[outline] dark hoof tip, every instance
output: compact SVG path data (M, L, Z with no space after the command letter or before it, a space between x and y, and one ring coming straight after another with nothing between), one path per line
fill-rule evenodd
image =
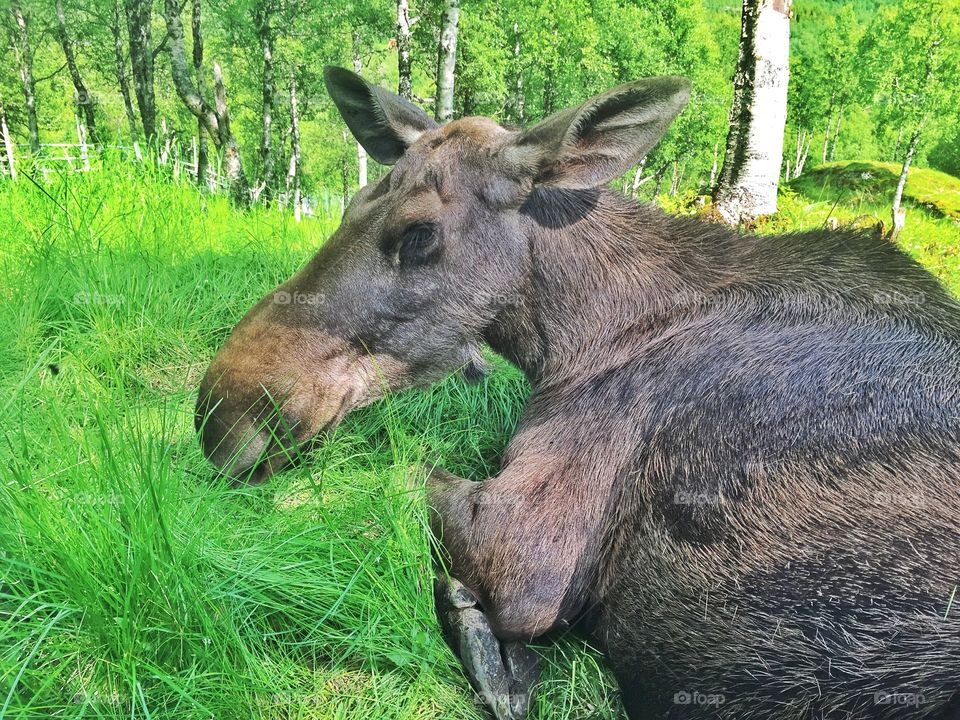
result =
M517 642L502 643L495 635L487 618L479 608L477 599L468 589L456 580L439 579L437 587L438 614L447 637L462 663L467 676L478 695L498 720L525 720L532 701L534 687L539 677L539 657L523 643Z

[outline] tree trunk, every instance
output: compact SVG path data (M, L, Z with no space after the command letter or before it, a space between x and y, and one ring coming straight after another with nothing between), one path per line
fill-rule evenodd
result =
M809 156L809 153L812 141L812 133L804 129L803 134L804 140L799 143L798 147L796 160L793 172L792 179L798 178L802 173Z
M290 120L291 152L286 181L287 190L294 207L295 220L299 223L301 219L300 174L300 139L297 94L297 87L295 75L291 73L290 84Z
M715 185L719 166L719 140L715 144L713 154L713 162L711 168L708 188L708 192L712 193L715 189Z
M77 106L77 112L75 117L80 157L84 171L90 171L88 147L88 134L82 117L81 100L76 96Z
M154 80L154 62L151 27L152 15L152 0L125 0L125 6L133 81L144 134L149 141L156 134L156 110Z
M734 224L776 212L778 184L782 162L789 70L789 17L791 0L743 0L741 37L725 158L715 196L715 208L727 223Z
M408 100L412 100L411 65L411 22L409 16L409 7L408 0L397 0L397 41L399 78L398 87L398 94Z
M459 0L445 0L445 6L438 52L437 83L437 92L435 114L438 122L443 123L450 121L453 116L453 110L455 75L459 14Z
M143 160L139 144L139 128L133 106L126 69L122 31L122 15L121 0L114 0L113 13L110 24L111 31L114 43L114 59L116 76L122 98L136 160Z
M525 103L523 70L521 62L521 36L518 23L514 22L513 26L514 38L514 48L513 55L515 78L513 105L513 112L515 121L518 125L522 125L524 120Z
M2 139L5 153L5 158L8 172L12 180L16 180L17 174L15 164L14 147L7 123L7 119L4 107L0 104L0 139Z
M631 189L631 197L635 199L638 195L639 188L643 181L642 178L642 174L646 164L646 155L640 162L637 167L634 176Z
M262 72L261 93L262 101L261 124L261 135L259 153L258 173L254 186L254 197L258 199L262 193L267 200L271 194L268 189L273 178L274 164L272 141L273 107L275 103L274 54L274 36L271 24L271 0L257 0L254 11L255 26L262 55Z
M891 239L896 239L905 224L905 218L906 212L901 206L903 194L908 177L908 172L916 151L920 136L920 131L916 130L912 135L907 149L899 179L894 195L892 207L892 218L893 224L890 235Z
M222 70L219 63L214 62L213 69L216 104L216 114L220 130L218 148L222 152L226 179L229 185L234 201L243 206L248 206L250 202L249 185L242 164L242 160L238 143L231 129L225 86L223 81Z
M62 0L55 0L55 10L57 21L57 37L64 54L68 70L76 92L76 98L84 120L86 129L86 136L95 146L100 144L96 130L96 124L93 99L84 83L77 64L71 41L68 34L64 9Z
M822 155L822 163L826 163L828 158L829 146L832 124L833 126L832 107L828 115L826 128L824 132L824 141Z
M671 184L669 194L672 197L676 196L679 190L683 175L683 168L678 161L673 161L673 168Z
M893 155L892 162L896 162L899 156L902 142L903 133L903 129L902 127L898 130L898 134Z
M191 26L193 45L192 56L198 91L202 98L205 94L204 65L204 47L202 34L201 11L200 0L192 0ZM202 188L208 188L207 178L209 163L207 133L202 119L198 118L197 123L196 173L196 183Z
M170 48L171 75L178 95L191 113L202 122L218 150L222 153L226 178L233 198L239 205L248 206L250 201L249 187L243 167L238 144L231 130L225 90L221 69L218 63L214 63L213 70L215 89L215 108L210 106L202 96L190 76L184 46L184 32L177 0L164 0L164 18L167 26Z
M546 117L550 115L554 112L553 85L555 71L551 60L546 69L544 81L543 94L542 114Z
M654 176L654 185L652 197L655 200L661 193L663 179L666 171L670 165L670 160L661 166L656 172Z
M342 207L344 212L349 203L349 170L346 156L341 156L340 169L341 173ZM348 140L345 136L344 141Z
M838 108L836 121L830 148L829 159L832 162L835 158L835 153L843 118L844 107L842 103Z
M36 104L35 83L33 71L33 62L34 58L29 36L28 21L22 10L19 0L12 0L10 5L16 28L16 37L13 45L27 111L30 152L39 153L40 149Z
M358 177L358 183L360 189L367 185L368 181L367 153L361 144L357 141ZM362 69L360 49L360 38L359 33L356 29L352 32L353 68L355 73L360 74Z

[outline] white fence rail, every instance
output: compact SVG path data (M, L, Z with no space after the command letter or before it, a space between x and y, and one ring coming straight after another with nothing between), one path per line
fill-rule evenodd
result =
M17 177L18 169L28 163L42 174L45 180L52 174L64 172L89 172L98 170L95 161L106 152L114 152L132 162L144 162L144 152L137 142L132 145L91 145L84 142L72 143L41 143L39 153L31 153L29 145L4 141L0 146L0 176ZM190 147L184 148L181 144L168 140L154 154L154 161L162 166L169 167L173 178L189 177L196 183L199 163L198 140L194 135ZM311 217L319 213L340 217L345 206L342 196L322 189L315 197L302 196L300 202L300 214ZM229 181L221 171L218 156L212 155L206 171L205 186L210 193L228 193ZM274 197L280 207L292 207L291 193L281 192Z

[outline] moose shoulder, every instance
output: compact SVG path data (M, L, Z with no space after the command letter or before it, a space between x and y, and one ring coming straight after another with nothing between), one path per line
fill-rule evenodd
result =
M605 186L650 151L689 98L688 84L680 78L655 78L620 86L523 131L507 130L488 118L465 118L440 127L417 107L345 70L327 68L326 84L347 125L372 156L392 171L353 198L340 228L307 265L249 311L211 363L198 397L197 424L204 451L216 466L237 477L261 481L352 410L377 398L384 390L428 384L459 368L480 366L485 343L523 369L534 388L498 475L477 484L434 469L427 483L432 522L454 578L439 585L439 607L474 684L499 718L522 717L536 676L535 659L522 642L583 618L610 660L631 718L842 719L952 720L960 716L960 616L953 602L960 579L960 305L924 270L886 241L850 232L819 232L756 238L633 203ZM318 303L277 302L277 298L321 297Z

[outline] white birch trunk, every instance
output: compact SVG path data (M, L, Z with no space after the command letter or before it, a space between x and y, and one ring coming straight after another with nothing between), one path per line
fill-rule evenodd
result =
M24 98L28 121L28 135L31 152L36 154L40 152L40 148L36 104L35 80L33 70L34 55L30 42L27 18L22 11L19 0L12 0L10 7L16 28L16 36L13 43L14 55L17 62Z
M901 207L902 199L908 177L909 169L916 151L920 136L919 129L913 133L907 149L900 175L893 199L892 210L892 221L893 223L890 235L891 239L896 239L904 226L906 213L905 209Z
M452 119L453 115L454 88L459 16L459 0L446 0L438 53L437 90L435 113L438 122L445 123Z
M790 0L744 0L741 37L729 134L723 168L715 197L715 206L720 216L728 223L734 224L776 212L778 185L783 157L783 142L786 119L789 66Z
M294 209L294 217L297 222L301 221L300 157L300 139L296 79L291 74L290 85L290 118L291 152L286 181L288 192L292 198Z
M4 109L0 106L0 134L4 147L8 172L12 180L16 180L17 176L15 162L14 147L7 123L7 119Z
M631 190L631 197L636 199L640 186L643 183L642 174L646 164L646 157L644 157L638 165L634 175Z
M399 77L398 88L398 94L408 100L412 100L411 65L411 56L410 52L411 42L411 23L409 15L409 5L408 0L397 0L397 41Z
M84 171L90 171L89 154L87 140L87 132L82 118L79 113L76 116L76 127L79 146L80 158L82 162ZM80 102L78 98L78 103Z
M365 187L368 182L368 170L367 153L361 144L357 141L358 177L358 182L359 188ZM360 49L360 40L359 33L355 30L352 34L353 62L353 68L355 73L360 74L362 69Z
M719 141L715 145L713 155L713 161L711 169L708 187L708 191L712 192L714 189L717 176L719 161Z

